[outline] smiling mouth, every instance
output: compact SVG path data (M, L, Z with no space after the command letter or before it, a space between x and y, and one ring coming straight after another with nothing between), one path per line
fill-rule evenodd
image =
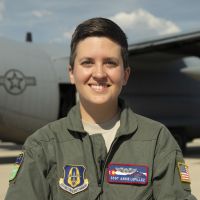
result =
M94 90L98 92L105 91L105 89L106 89L112 85L105 83L100 83L98 84L89 84L90 87Z

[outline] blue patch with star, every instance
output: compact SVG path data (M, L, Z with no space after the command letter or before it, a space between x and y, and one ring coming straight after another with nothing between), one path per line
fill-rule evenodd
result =
M60 178L59 182L59 186L64 190L72 194L75 194L80 192L84 190L88 187L88 179L85 178L85 170L86 170L84 166L82 165L65 165L63 169L64 169L64 178Z
M148 167L143 165L127 164L110 163L108 166L107 178L107 182L109 183L128 184L133 184L146 185L148 182Z

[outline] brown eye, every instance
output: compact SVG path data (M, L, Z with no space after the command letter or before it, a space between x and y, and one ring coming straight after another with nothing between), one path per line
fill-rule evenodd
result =
M107 67L112 68L112 67L116 67L117 65L117 63L116 62L111 60L107 60L105 63Z
M81 64L82 66L87 67L91 67L93 63L91 60L84 60L86 61L82 61Z

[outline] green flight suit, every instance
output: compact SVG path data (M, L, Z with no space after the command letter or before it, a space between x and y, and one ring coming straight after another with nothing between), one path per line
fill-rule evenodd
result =
M6 200L71 200L93 200L97 199L108 200L148 200L152 199L161 200L193 200L197 199L191 193L189 182L181 182L178 167L178 162L184 163L183 158L180 148L165 126L159 123L136 114L122 103L121 108L120 127L112 144L108 153L107 152L104 140L101 134L96 134L89 136L83 129L81 121L79 106L72 108L67 117L51 123L40 129L28 138L24 146L24 160L15 178L10 183L6 198ZM113 183L108 183L108 164L115 163L122 165L148 166L148 175L146 180L147 184ZM61 188L60 181L64 177L68 185ZM68 171L63 170L65 166Z

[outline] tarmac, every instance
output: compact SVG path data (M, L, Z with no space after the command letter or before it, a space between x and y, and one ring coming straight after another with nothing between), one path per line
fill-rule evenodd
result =
M8 181L10 176L11 171L16 158L21 152L21 147L22 146L11 143L5 143L0 141L0 200L4 200L9 183ZM192 142L187 144L187 151L185 155L185 160L187 165L188 164L189 165L189 169L191 180L191 184L192 192L196 197L196 198L200 200L200 172L199 174L200 168L200 139L197 139Z

